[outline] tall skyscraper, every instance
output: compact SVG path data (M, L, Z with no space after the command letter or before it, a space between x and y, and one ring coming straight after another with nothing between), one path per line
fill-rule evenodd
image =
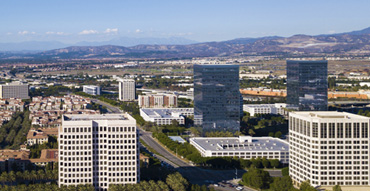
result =
M328 90L327 67L327 61L313 61L291 60L287 60L287 103L294 107L298 107L300 111L326 111L328 103L328 96L327 92Z
M195 121L199 120L195 118L201 118L203 132L212 131L238 131L240 128L240 102L239 79L239 65L194 65L194 115Z
M122 79L120 80L119 81L119 100L124 101L131 101L135 100L135 94L136 96L135 90L136 92L135 84L135 80L131 79Z
M127 114L82 115L64 115L62 118L62 125L59 129L58 137L59 149L59 186L64 185L92 184L98 190L107 190L110 184L136 184L139 180L139 158L138 135L136 127L136 119Z
M370 118L345 112L334 112L330 111L322 112L312 112L306 111L304 112L289 112L289 174L293 180L293 184L297 186L307 180L314 186L327 186L331 187L335 185L348 186L352 186L353 190L357 190L353 186L370 186L369 163L369 122Z

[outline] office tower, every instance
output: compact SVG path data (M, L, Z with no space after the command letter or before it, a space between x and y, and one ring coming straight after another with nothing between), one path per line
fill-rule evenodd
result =
M84 92L91 95L100 95L100 93L101 95L100 88L99 86L91 85L84 85L83 88L83 92Z
M301 111L326 111L327 109L328 96L327 91L328 91L327 68L327 61L313 61L291 60L287 60L287 103L294 107L296 107Z
M153 94L149 95L139 95L138 98L138 103L139 107L144 108L170 108L177 107L177 96L173 94Z
M297 186L304 181L308 180L313 186L332 186L337 185L352 186L369 185L369 120L370 118L344 112L312 112L307 111L303 112L289 112L289 157L289 173L295 185Z
M131 101L135 100L135 94L136 96L135 90L136 92L135 85L135 80L131 79L120 79L119 82L119 100L124 101Z
M194 65L194 121L201 119L203 132L210 131L238 131L240 127L240 103L239 80L239 65Z
M59 149L59 186L65 185L92 184L98 190L107 190L110 184L134 184L139 182L139 159L138 136L136 126L136 119L127 114L82 115L64 115L62 119L62 125L59 129L58 137Z
M11 83L8 83L4 85L0 85L0 99L16 98L23 99L29 99L29 89L27 84L24 84L20 82L15 82Z

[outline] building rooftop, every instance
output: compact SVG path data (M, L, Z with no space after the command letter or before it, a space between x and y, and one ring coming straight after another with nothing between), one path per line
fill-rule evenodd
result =
M88 115L84 115L78 114L80 115L63 115L64 119L64 121L83 121L100 120L128 120L127 116L124 114L102 114Z
M243 136L238 137L199 137L191 138L192 141L196 143L200 146L205 150L216 151L234 151L232 152L239 151L279 151L283 150L287 151L289 150L289 146L288 142L282 140L277 138L267 137L259 137Z
M180 143L186 143L186 142L182 137L178 136L169 136L170 139L174 141L176 141Z
M179 117L179 114L183 112L194 112L194 109L192 108L141 108L143 109L139 109L147 115L152 118L170 118Z
M367 117L350 113L346 112L328 111L310 111L312 112L307 111L297 112L299 111L295 112L291 112L291 114L298 115L304 117L310 118L325 119L369 119L369 117Z

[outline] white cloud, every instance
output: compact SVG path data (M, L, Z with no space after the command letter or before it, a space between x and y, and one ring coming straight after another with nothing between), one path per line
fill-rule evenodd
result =
M12 35L14 33L9 32L5 34L9 35Z
M140 33L143 32L139 29L136 29L135 32L136 33Z
M36 32L26 31L27 30L23 31L19 31L18 34L21 35L34 34L36 34Z
M118 33L118 29L116 28L114 28L110 29L112 28L107 28L104 32L104 33L111 34L117 34Z
M99 33L99 32L95 30L84 30L79 33L81 35L97 34Z
M335 30L331 30L327 32L330 34L333 34L337 32Z
M55 35L53 34L58 35L64 35L67 33L61 32L57 32L49 31L44 34L51 35Z
M31 32L27 31L19 31L18 34L23 35L29 34Z

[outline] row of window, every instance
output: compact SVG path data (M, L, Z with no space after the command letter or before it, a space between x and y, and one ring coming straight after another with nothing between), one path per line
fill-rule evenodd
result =
M85 133L89 133L93 130L95 132L136 132L136 127L111 127L102 126L98 127L64 127L64 133L80 133L78 132Z

